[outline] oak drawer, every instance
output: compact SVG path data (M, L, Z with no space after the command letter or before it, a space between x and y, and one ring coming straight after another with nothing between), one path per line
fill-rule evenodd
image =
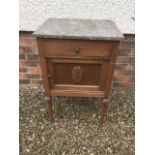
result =
M46 57L51 56L73 56L77 57L81 56L85 57L85 56L89 57L88 56L92 57L91 56L101 57L110 58L112 53L112 47L113 43L109 41L95 41L77 40L59 40L43 39L44 49L45 55Z

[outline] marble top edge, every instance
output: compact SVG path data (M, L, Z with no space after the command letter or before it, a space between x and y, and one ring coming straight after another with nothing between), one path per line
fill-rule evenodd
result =
M58 36L53 35L47 36L49 35L45 35L37 34L33 33L33 36L37 38L48 39L68 39L83 40L100 40L115 41L119 41L123 39L124 37L125 36L119 37L115 38L117 37L97 37L91 36L93 37L89 36L90 37L84 36L79 36L81 37L75 36L61 36L63 35L60 36L56 35Z
M70 39L79 39L98 40L120 40L124 38L123 34L119 30L114 22L110 20L92 19L82 19L60 18L51 18L47 20L39 27L39 29L34 32L33 35L35 37L40 38L44 38Z

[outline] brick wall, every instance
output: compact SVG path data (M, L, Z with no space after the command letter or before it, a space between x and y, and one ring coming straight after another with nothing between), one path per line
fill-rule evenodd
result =
M32 38L32 32L20 32L19 35L19 75L20 79L19 83L22 84L43 84L42 80L41 71L39 63L39 59L37 47L35 38ZM135 87L134 86L134 79L135 65L134 67L135 59L135 51L134 47L135 43L135 36L133 35L125 35L125 39L121 42L119 49L118 56L113 79L113 87L121 88L126 89Z

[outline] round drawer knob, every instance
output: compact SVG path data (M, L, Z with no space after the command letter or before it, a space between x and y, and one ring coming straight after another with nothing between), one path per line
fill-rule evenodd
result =
M76 54L79 54L80 52L80 48L75 48L74 50Z
M48 78L52 79L54 77L50 74L49 73Z

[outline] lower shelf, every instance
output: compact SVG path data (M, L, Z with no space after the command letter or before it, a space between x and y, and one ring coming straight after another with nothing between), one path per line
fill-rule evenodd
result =
M63 90L53 89L50 91L50 95L53 96L68 96L83 97L104 97L104 91L86 91L72 90Z

